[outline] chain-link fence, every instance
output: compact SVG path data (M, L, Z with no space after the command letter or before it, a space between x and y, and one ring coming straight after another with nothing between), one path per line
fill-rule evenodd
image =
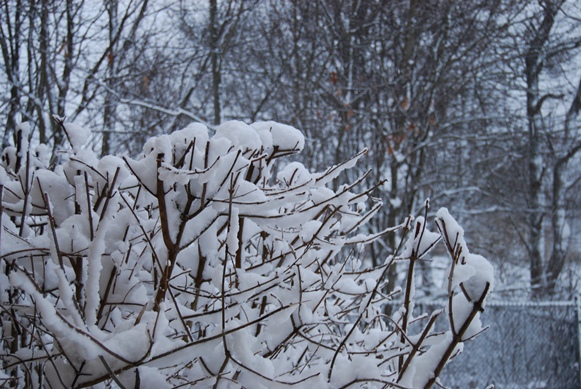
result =
M449 364L441 377L441 382L446 388L461 389L477 388L483 389L492 385L498 389L524 389L553 388L558 389L581 388L579 361L579 313L577 304L573 302L549 303L488 303L482 317L483 325L489 325L490 329L465 345L463 353ZM417 307L426 311L434 310L435 306Z

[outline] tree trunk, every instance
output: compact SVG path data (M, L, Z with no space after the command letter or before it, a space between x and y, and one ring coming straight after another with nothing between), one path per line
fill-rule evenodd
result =
M566 203L566 194L567 188L564 178L569 161L581 150L581 143L578 142L570 147L571 142L569 138L571 131L571 127L581 110L581 78L576 94L567 114L564 127L563 149L567 150L567 153L558 159L554 169L553 176L552 226L553 238L552 250L547 267L547 291L554 294L557 281L565 263L568 245L570 238L570 232L566 217L567 212Z
M19 66L21 45L22 11L23 7L20 1L17 1L15 8L15 13L12 30L8 32L8 40L2 32L0 43L8 80L10 87L10 93L9 108L7 116L6 129L3 136L2 143L3 148L9 146L9 142L10 134L13 134L18 123L17 115L21 110L21 95L19 87L20 83L20 78L19 74L20 70ZM7 12L6 18L10 18L10 15L7 3L4 8ZM10 25L7 27L10 29Z
M49 70L48 58L49 42L48 21L49 13L47 1L42 1L40 21L39 43L40 47L40 66L39 73L38 98L43 103L50 92L48 68ZM43 104L38 104L37 107L38 124L39 132L39 143L47 143L47 123L44 119L46 112ZM52 108L49 99L49 109Z
M111 141L111 135L115 127L115 122L114 118L116 110L115 94L113 94L116 71L117 42L118 28L117 22L118 16L118 0L108 0L106 4L109 17L109 49L107 67L107 73L106 84L108 89L105 96L103 132L101 151L102 156L110 155Z
M210 45L211 53L212 79L213 107L213 112L214 116L213 121L215 125L219 124L221 120L220 83L221 85L221 70L220 45L217 24L217 0L210 0Z
M66 117L66 111L67 97L70 87L71 75L74 64L74 36L75 32L74 25L74 2L71 0L67 0L66 5L66 28L67 30L64 50L63 54L64 58L64 65L61 80L57 83L58 89L57 114L61 117ZM53 125L53 137L54 141L53 148L53 159L56 158L58 149L62 144L64 137L62 126L57 125Z
M545 253L543 228L544 210L544 199L542 189L542 183L544 170L541 143L543 135L542 105L543 99L540 95L539 88L539 77L543 67L544 57L543 48L549 39L555 16L561 5L548 2L543 6L543 19L530 42L525 58L525 75L527 87L526 96L528 127L528 152L529 192L528 205L529 211L528 222L529 236L528 245L530 261L531 290L533 299L538 299L543 295L546 284L545 275L543 269L543 258Z

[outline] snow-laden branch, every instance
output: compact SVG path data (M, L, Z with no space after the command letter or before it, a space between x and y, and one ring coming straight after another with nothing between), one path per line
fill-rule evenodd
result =
M60 121L72 146L69 154L54 168L26 143L8 152L21 158L18 164L6 158L0 172L2 239L0 243L3 365L0 380L15 387L90 387L103 383L124 387L137 387L145 381L158 388L185 386L219 387L220 383L249 388L431 387L448 361L460 352L463 343L483 331L479 318L492 285L491 268L485 258L469 253L461 229L444 208L436 214L438 233L430 231L426 214L368 235L361 228L381 210L381 203L369 195L374 188L355 193L368 174L334 190L327 186L341 172L352 168L365 152L316 174L297 162L284 163L284 157L301 151L305 140L299 130L272 122L253 123L227 122L217 127L214 135L201 123L147 141L139 158L101 157L82 147L90 135L80 127ZM443 242L451 256L446 304L429 315L414 311L414 264L425 259L437 243ZM371 268L366 257L368 244L385 238L386 234L398 234L402 238L382 264ZM403 287L388 284L388 272L399 262L409 263ZM401 308L387 316L384 305L402 297Z

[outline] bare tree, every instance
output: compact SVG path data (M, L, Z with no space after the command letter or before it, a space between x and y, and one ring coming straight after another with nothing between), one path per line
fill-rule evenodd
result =
M565 197L567 189L564 178L568 163L579 151L578 137L572 129L580 109L579 98L579 87L577 87L564 119L559 122L547 121L547 112L554 110L554 106L544 109L548 102L553 99L561 100L565 97L561 94L554 93L543 85L543 72L554 61L560 61L581 45L581 41L577 38L570 40L570 30L566 34L558 33L555 23L567 1L541 1L538 10L528 25L529 36L525 38L528 44L524 59L525 63L524 73L527 87L526 92L528 128L528 148L527 153L529 177L529 217L528 221L529 235L528 245L530 260L531 282L532 294L534 298L544 297L552 292L564 264L569 236L566 220L566 208ZM546 261L544 221L548 211L551 215L552 245ZM552 189L547 197L544 190L546 184ZM566 24L560 28L567 28Z
M4 115L6 122L6 130L3 136L3 143L7 146L10 136L21 121L27 121L32 125L33 133L38 130L38 139L43 143L51 144L54 156L63 144L65 135L59 125L52 120L52 116L76 118L84 117L86 122L95 121L96 111L102 109L100 123L106 123L102 145L107 153L111 131L115 128L114 91L119 83L122 69L132 62L136 51L132 51L142 23L147 16L148 1L132 4L120 10L117 1L112 1L101 7L72 1L56 2L48 0L36 1L7 0L2 3L3 11L0 20L0 44L4 66L2 80L11 92ZM91 107L92 102L102 102L102 94L111 103ZM95 47L105 47L102 51L96 51Z

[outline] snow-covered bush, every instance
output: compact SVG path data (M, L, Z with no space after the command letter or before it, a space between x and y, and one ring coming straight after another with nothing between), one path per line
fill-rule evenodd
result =
M90 387L159 388L200 386L221 388L352 387L432 387L445 364L462 349L463 342L482 331L479 317L492 282L492 266L482 257L468 253L462 230L444 208L438 212L435 221L439 234L427 230L425 217L410 218L375 235L362 234L364 224L381 208L367 193L353 192L363 179L331 190L327 185L365 153L316 174L296 162L274 162L301 150L305 140L297 129L272 122L222 124L211 137L206 127L197 123L172 134L149 139L140 158L106 156L100 159L91 151L81 148L89 135L76 125L61 122L72 147L52 168L44 145L29 148L27 126L20 125L17 145L4 150L0 171L1 215L1 332L2 364L0 385L27 388ZM448 304L430 315L414 315L414 266L440 241L452 256L447 289ZM369 268L365 259L366 243L394 232L402 241L380 267ZM404 286L386 285L388 269L397 262L408 263ZM401 300L401 307L388 315L384 304L389 301ZM435 330L437 317L447 322L447 330Z

